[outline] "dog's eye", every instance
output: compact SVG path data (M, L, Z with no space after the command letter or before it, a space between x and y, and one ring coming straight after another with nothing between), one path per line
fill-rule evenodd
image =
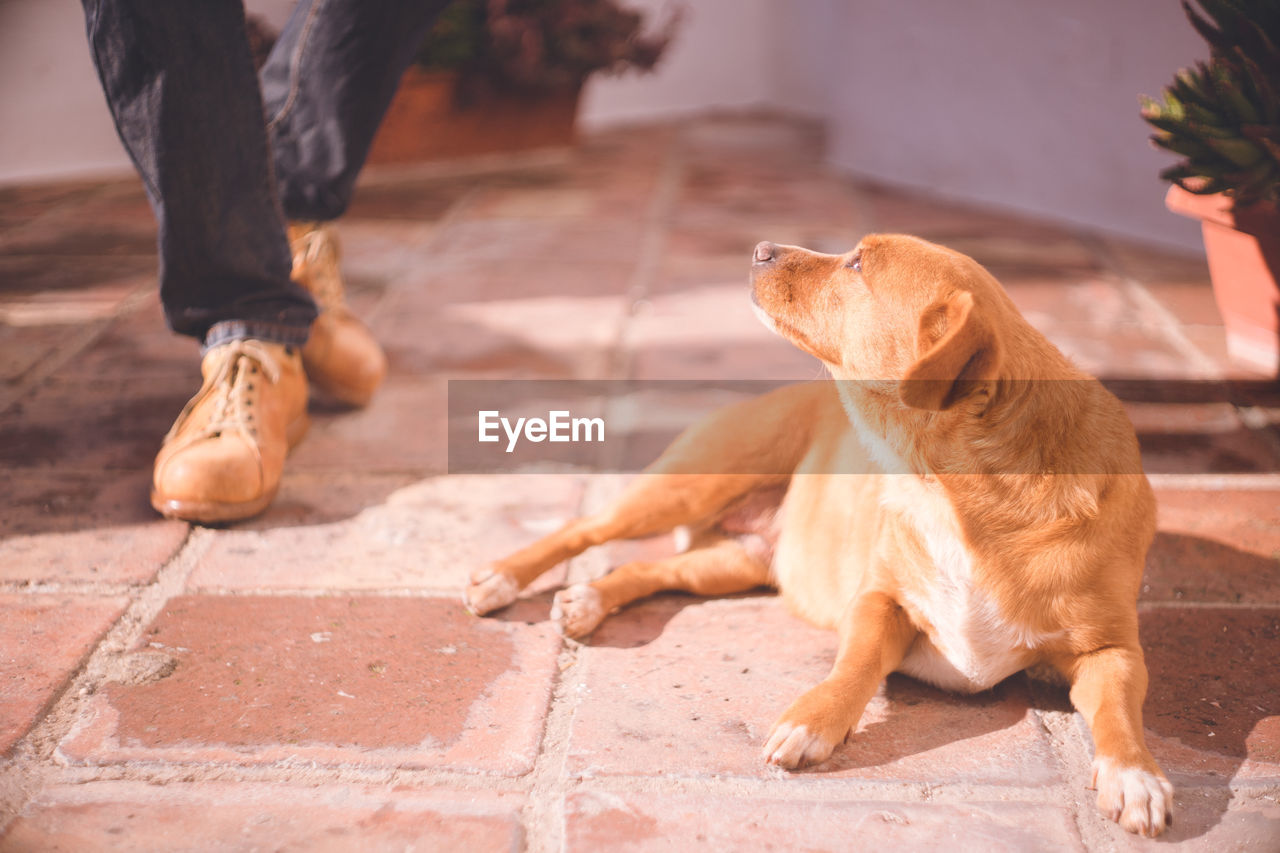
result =
M846 265L849 268L857 272L861 272L862 268L861 257L861 252L856 252Z

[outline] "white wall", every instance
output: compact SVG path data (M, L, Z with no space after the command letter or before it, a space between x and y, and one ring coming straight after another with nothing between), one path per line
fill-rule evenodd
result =
M839 62L844 51L852 48L834 25L841 20L849 0L771 0L774 12L767 37L775 52L775 74L773 100L781 109L806 115L820 116L830 123L833 98L843 83L839 75Z
M1166 212L1162 200L1166 187L1157 174L1172 159L1148 145L1149 130L1138 114L1137 93L1156 95L1178 70L1207 52L1176 3L1031 0L693 0L691 17L669 56L653 76L593 80L584 103L583 120L591 127L714 107L766 106L826 118L830 134L829 161L843 171L948 197L1007 208L1176 247L1199 249L1199 225ZM644 8L659 8L662 0L646 0Z
M965 0L861 0L843 5L831 28L838 83L831 88L831 161L850 172L960 198L986 202L1155 241L1190 247L1199 246L1198 225L1165 212L1159 170L1172 159L1148 145L1149 130L1138 114L1138 92L1156 96L1177 69L1208 53L1177 4L1104 0Z
M583 95L579 120L586 129L700 112L710 108L749 108L774 102L776 56L768 37L777 0L697 0L687 4L687 11L675 39L653 73L629 72L613 78L597 75L589 81ZM632 0L627 4L643 12L655 26L664 20L672 5L668 0Z
M0 185L32 180L108 176L132 173L132 167L116 133L90 58L82 6L74 0L0 0L0 99ZM291 0L249 0L247 7L282 25L292 4Z
M629 72L615 78L598 75L590 80L583 96L580 119L587 129L702 112L709 109L724 110L766 108L808 115L825 115L832 78L826 71L829 22L847 0L687 0L680 30L653 73ZM674 0L629 0L628 5L645 12L654 26L665 20ZM821 44L822 55L814 51Z
M880 180L1082 224L1171 245L1198 246L1197 225L1164 212L1158 172L1170 159L1148 148L1146 127L1137 115L1137 92L1156 94L1178 68L1203 55L1205 48L1174 3L1101 0L741 0L686 0L690 10L671 50L654 74L592 79L584 96L581 119L587 129L722 109L769 108L826 117L831 133L830 159L840 169ZM130 168L111 125L88 55L80 6L73 0L0 0L0 183L123 172ZM290 0L249 0L249 6L281 21ZM670 0L629 0L660 20Z
M0 0L0 184L86 175L117 174L132 169L112 125L88 51L82 6L73 0Z
M88 54L81 6L73 0L0 0L0 121L0 184L30 180L126 173L132 168L117 138ZM774 103L777 91L775 76L779 48L765 36L778 0L693 0L672 49L654 75L629 74L615 78L596 78L585 91L580 119L586 129L634 121L655 120L717 108L750 108ZM292 4L291 0L248 0L247 7L281 26ZM671 7L669 0L633 0L632 5L649 13L655 22L664 20Z

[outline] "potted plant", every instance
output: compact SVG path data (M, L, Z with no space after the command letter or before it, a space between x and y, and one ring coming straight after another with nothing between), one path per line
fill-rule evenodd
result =
M376 137L368 161L372 163L403 162L564 146L573 141L578 99L582 85L591 74L652 69L671 40L680 16L676 11L656 33L645 34L643 14L621 7L615 0L454 0L442 13L409 69Z
M1200 219L1216 300L1226 327L1228 349L1233 358L1276 375L1280 368L1280 294L1275 277L1280 269L1280 94L1280 0L1254 0L1247 4L1226 0L1199 0L1203 16L1183 0L1183 7L1192 25L1210 44L1210 60L1179 71L1159 101L1143 97L1142 115L1157 131L1153 143L1186 159L1162 171L1160 177L1173 182L1165 201L1173 212Z

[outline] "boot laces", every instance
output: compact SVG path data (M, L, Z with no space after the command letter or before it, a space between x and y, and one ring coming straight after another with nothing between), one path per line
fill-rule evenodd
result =
M264 378L273 385L280 379L281 371L279 363L260 341L245 339L224 344L215 350L220 358L217 370L206 379L200 392L188 402L165 438L166 443L175 437L195 408L208 399L213 398L213 408L208 420L200 429L191 431L183 445L219 436L225 432L238 432L252 440L256 439L257 429L255 411L260 394L259 381Z
M339 270L339 252L336 239L329 228L315 223L303 223L298 226L299 232L292 242L294 274L310 292L324 311L345 307L345 289Z

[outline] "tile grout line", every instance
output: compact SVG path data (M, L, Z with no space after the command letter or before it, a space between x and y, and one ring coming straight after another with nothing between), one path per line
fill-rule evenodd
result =
M411 181L446 181L458 179L483 179L495 176L500 177L511 172L537 172L562 168L572 164L575 154L573 146L562 148L543 149L514 154L475 155L454 160L417 163L399 163L366 165L358 179L356 188L396 186Z
M482 194L488 185L478 182L474 186L455 199L438 219L430 223L430 230L425 241L407 251L408 258L416 258L423 255L431 255L443 238L442 233L458 222L461 218L474 204L475 199ZM388 279L375 300L361 318L364 323L372 325L380 318L388 301L387 297L396 289L399 282L413 277L418 270L418 265L410 261L400 273Z
M539 853L565 850L566 844L566 799L569 792L565 770L569 738L577 711L578 696L585 688L585 659L579 654L584 645L564 639L558 660L559 678L554 686L544 732L535 761L528 803L524 811L525 849ZM634 372L630 341L637 304L650 294L658 276L667 239L667 230L685 173L680 138L677 133L670 138L655 191L646 210L637 263L629 277L621 313L610 344L612 355L607 361L606 377L627 378ZM583 555L570 561L566 576L566 585L598 575L601 564ZM590 512L600 500L599 490L589 481L579 501L578 515ZM606 499L617 491L605 486Z
M744 774L681 775L645 776L624 773L589 777L590 788L618 794L637 793L759 799L802 803L859 800L890 803L955 803L1009 801L1050 805L1061 801L1053 787L956 780L939 782L910 779L883 779L846 777L820 778L821 771L806 771L769 778ZM132 782L160 785L217 781L305 788L321 785L366 785L392 787L443 788L459 792L493 792L528 795L530 774L511 776L466 769L373 766L359 763L290 763L279 761L248 765L221 761L169 761L158 759L114 763L75 765L62 768L61 784ZM562 778L552 780L566 788L581 786L589 780L585 776L570 782ZM1276 786L1264 784L1250 789L1270 791Z
M455 586L387 587L330 586L316 587L249 587L193 586L188 592L211 597L318 598L331 597L421 599L437 599L454 600L459 592ZM0 594L19 595L131 596L147 589L151 584L96 584L92 582L54 582L42 583L0 582ZM1139 599L1139 609L1202 610L1224 609L1229 610L1280 609L1280 601L1247 601L1175 599ZM592 571L597 565L583 571L572 571L566 581L566 585L597 578L598 574ZM586 554L572 559L576 562L583 560ZM719 600L715 595L706 600ZM773 598L777 596L765 595L761 598Z
M1139 600L1138 605L1139 612L1151 612L1163 610L1178 610L1185 611L1208 610L1252 611L1263 611L1280 610L1280 602L1256 601L1205 601L1183 600Z
M146 284L140 285L124 296L108 315L83 324L77 332L69 336L66 343L56 346L52 354L43 360L41 364L28 370L27 375L12 387L0 392L0 415L5 414L52 375L94 344L114 322L136 310L156 286L154 280L148 280Z
M585 689L584 661L580 654L581 646L571 640L561 639L561 651L557 657L557 672L550 699L542 737L538 745L533 768L528 775L528 798L522 812L522 824L525 832L524 849L533 853L556 853L565 849L565 801L569 792L565 771L569 740L577 710L578 695Z
M1107 240L1092 234L1082 234L1078 237L1102 263L1102 267L1117 278L1124 292L1129 295L1143 312L1154 319L1153 325L1165 342L1190 363L1190 368L1202 378L1222 379L1223 375L1216 363L1211 359L1182 332L1182 324L1150 291L1138 278L1129 273L1123 262L1119 260Z
M1218 472L1198 473L1144 472L1154 488L1196 491L1265 491L1280 490L1280 471L1261 472ZM347 475L346 480L387 480L398 478L410 481L443 475L443 470L414 467L392 469L366 468L358 475L352 475L349 468L326 468L310 467L306 470L290 473L290 480L306 478L330 481ZM603 476L633 476L633 472L608 472L601 474L586 468L575 469L556 474L571 477L579 476L594 481ZM58 474L72 476L92 476L103 474L103 468L59 467ZM8 468L5 472L23 476L33 476L40 470L35 468ZM111 469L123 473L136 469L115 468ZM545 476L541 472L533 476Z
M581 645L564 639L557 660L558 676L553 687L543 732L529 777L530 785L528 799L522 813L525 849L534 853L551 853L566 847L566 799L567 793L565 767L572 724L577 711L577 695L586 687L583 672L585 661L580 655ZM666 225L673 209L683 173L683 160L678 151L678 137L670 142L657 187L646 211L638 261L629 279L622 313L613 337L613 355L605 374L612 377L627 377L632 370L628 339L636 302L649 293L657 276L666 236ZM579 514L586 510L595 496L588 484L579 501ZM580 560L572 560L566 574L566 585L575 581L581 565Z
M48 711L19 741L12 750L11 765L0 786L0 825L7 824L41 788L51 782L66 764L58 752L59 745L79 720L86 700L104 685L116 681L137 682L139 675L129 671L127 658L132 645L173 596L181 593L191 572L213 542L214 530L192 526L183 544L150 584L134 591L130 602L113 624L98 640L84 662L70 678Z
M1222 379L1223 375L1218 366L1182 332L1181 325L1176 319L1156 298L1145 285L1128 274L1121 273L1121 283L1124 288L1144 310L1149 311L1159 317L1155 327L1173 348L1192 363L1192 369L1199 372L1204 378L1215 379Z
M606 377L624 379L633 378L634 358L631 342L638 305L650 297L658 277L665 254L669 226L683 183L685 164L682 139L679 134L672 134L653 195L644 215L644 229L641 236L637 263L628 280L623 311L614 333L611 347L613 355L606 370Z
M115 183L119 180L104 176L87 177L82 180L86 183L94 182L100 185L80 191L73 190L66 196L26 221L7 227L0 236L0 249L20 240L28 233L33 232L37 233L48 225L58 225L58 220L74 209L109 196ZM45 253L22 252L4 252L10 257L46 257ZM63 182L56 179L45 186L55 186ZM69 184L80 183L75 179L70 179Z
M132 782L153 785L201 784L216 782L300 789L324 786L362 785L385 788L392 794L396 788L413 788L420 794L432 788L455 792L525 794L528 787L523 777L514 777L470 769L424 768L403 768L390 765L374 766L357 762L322 763L287 759L251 764L236 763L228 761L185 761L154 759L95 764L74 765L64 769L63 784L116 783Z
M1088 777L1079 774L1089 772L1092 760L1092 743L1082 732L1080 714L1073 708L1069 710L1036 707L1035 714L1045 732L1050 753L1057 762L1062 773L1062 779L1052 789L1058 793L1058 799L1050 801L1063 807L1076 830L1084 850L1107 850L1109 845L1097 846L1090 841L1109 830L1098 823L1107 819L1099 813L1087 787ZM1050 693L1063 689L1031 678L1029 684L1033 707L1046 704Z
M1196 474L1148 473L1147 477L1153 488L1218 491L1230 490L1235 491L1261 491L1280 490L1280 473L1272 472L1250 472L1248 473L1202 473Z

